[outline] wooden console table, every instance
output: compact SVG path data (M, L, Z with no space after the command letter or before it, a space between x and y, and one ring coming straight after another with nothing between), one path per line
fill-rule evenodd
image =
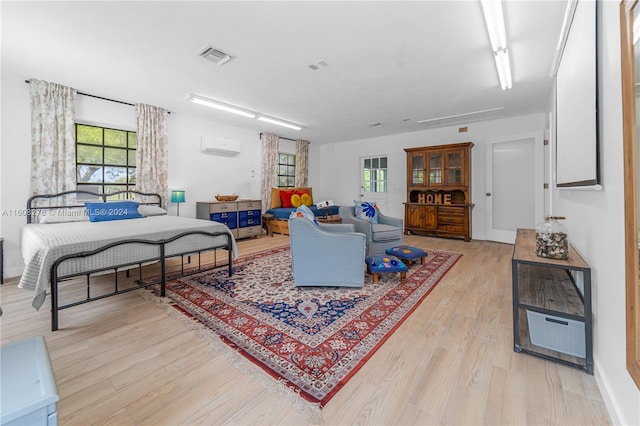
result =
M581 369L593 375L592 305L591 294L591 269L571 245L568 260L549 259L537 256L535 230L518 228L512 261L514 351L526 353ZM531 343L534 339L537 344Z

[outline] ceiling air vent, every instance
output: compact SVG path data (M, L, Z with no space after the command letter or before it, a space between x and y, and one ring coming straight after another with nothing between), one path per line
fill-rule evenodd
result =
M198 55L202 57L219 65L222 65L232 59L232 57L226 53L210 45L209 45L199 51Z

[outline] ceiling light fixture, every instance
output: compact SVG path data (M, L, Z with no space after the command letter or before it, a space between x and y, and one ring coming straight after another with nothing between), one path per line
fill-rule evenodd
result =
M442 120L448 120L446 119L456 118L473 115L477 115L496 111L503 110L505 107L499 107L465 113L464 113L433 118L429 119L418 120L417 123L424 123Z
M188 99L192 102L220 110L232 113L246 117L251 118L255 118L256 114L250 111L221 102L200 96L192 94L190 94Z
M257 118L258 120L266 122L284 127L290 128L296 130L301 130L302 127L296 124L277 119L272 118L261 115L258 115Z
M257 118L258 120L285 127L296 130L301 130L302 126L294 123L264 115L262 114L229 104L201 96L190 93L188 99L192 102L220 110L240 115L249 118Z
M507 43L504 15L503 11L502 0L481 0L481 4L490 41L496 64L500 84L503 90L510 89L512 85L511 68Z

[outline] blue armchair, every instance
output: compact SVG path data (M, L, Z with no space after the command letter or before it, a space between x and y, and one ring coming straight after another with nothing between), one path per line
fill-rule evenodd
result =
M316 224L305 218L291 218L289 222L290 242L293 277L296 286L329 286L362 287L364 283L365 235L360 233L354 233L354 225L342 224Z
M355 231L366 235L367 247L367 257L373 256L384 255L387 248L398 246L403 244L403 219L386 216L381 213L376 207L379 223L375 224L367 220L360 219L355 216L355 208L352 206L339 206L339 213L343 224L353 224L355 227Z

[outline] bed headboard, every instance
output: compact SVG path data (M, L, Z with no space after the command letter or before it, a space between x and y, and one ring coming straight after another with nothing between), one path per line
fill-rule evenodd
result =
M55 194L39 194L31 196L27 201L26 210L26 215L27 223L33 223L35 218L43 212L50 210L75 208L80 209L85 207L84 202L103 202L119 200L132 200L144 205L153 205L162 206L162 196L156 193L148 193L132 190L126 190L103 194L88 191L78 190L74 190Z

